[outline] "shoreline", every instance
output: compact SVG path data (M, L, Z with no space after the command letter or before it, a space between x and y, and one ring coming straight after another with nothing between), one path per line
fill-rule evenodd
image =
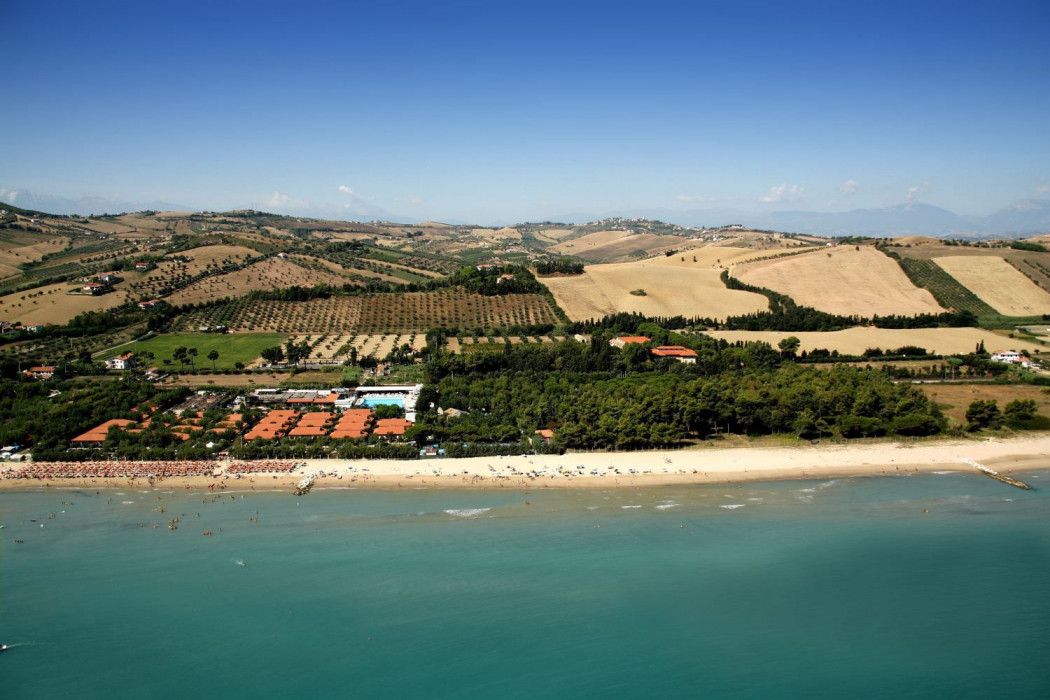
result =
M421 460L353 460L331 459L297 460L301 465L288 472L155 477L152 484L144 477L113 477L11 478L21 470L20 466L6 467L0 475L0 491L37 490L46 488L87 490L118 489L186 490L216 493L229 490L290 491L307 476L314 476L313 488L368 489L612 489L842 477L873 477L907 473L945 471L980 473L967 459L1004 473L1035 470L1050 466L1050 435L974 440L949 440L917 445L895 442L854 445L806 445L775 447L728 447L617 453L583 453Z

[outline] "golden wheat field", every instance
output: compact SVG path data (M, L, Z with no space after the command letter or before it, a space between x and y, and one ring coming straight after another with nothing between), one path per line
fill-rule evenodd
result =
M0 320L11 322L20 322L27 325L48 324L64 324L79 314L88 311L100 311L118 306L128 300L126 293L118 287L118 291L99 296L73 295L68 294L69 290L76 289L77 285L60 283L0 296Z
M1050 294L1037 286L1023 274L1003 259L996 256L948 256L933 258L934 262L964 286L1001 314L1015 316L1026 316L1050 313Z
M562 229L553 228L549 229L544 229L538 232L550 239L559 240L574 233L572 229Z
M944 311L928 291L914 286L896 262L872 247L841 245L774 260L761 261L733 267L733 275L744 283L770 289L789 296L798 304L815 308L829 313L870 317L874 315L914 315L926 313L939 313Z
M18 265L39 260L45 255L63 250L69 242L69 238L58 236L39 240L23 245L15 244L9 245L0 241L0 277L16 276L22 273Z
M666 249L688 247L690 242L678 237L643 233L634 234L623 231L600 231L559 243L549 249L551 252L576 256L586 260L599 261L638 255L647 255L661 252Z
M727 289L720 279L721 269L736 261L757 259L782 252L723 247L703 247L666 257L654 258L636 262L586 266L583 276L545 277L540 280L550 289L556 300L571 320L584 320L621 312L637 312L653 316L696 316L719 319L729 316L767 310L768 302L763 295ZM645 290L645 296L630 294L638 290Z
M859 355L869 348L893 349L905 346L918 346L941 355L973 352L982 340L988 353L1008 350L1037 352L1046 349L1034 343L1002 336L989 331L973 328L887 329L868 327L855 327L839 331L829 332L726 331L706 331L707 335L733 342L759 341L768 343L775 348L783 338L794 336L801 340L800 350L811 351L815 349L838 350L842 354Z

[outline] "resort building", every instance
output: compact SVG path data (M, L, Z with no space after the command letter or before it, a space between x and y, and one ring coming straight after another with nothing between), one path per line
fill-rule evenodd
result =
M398 418L379 419L373 430L373 435L380 436L403 436L408 428L412 426L413 422L409 420Z
M111 427L115 426L122 430L126 429L130 425L134 425L135 421L124 419L112 419L101 424L81 435L76 437L71 441L74 445L95 444L103 443Z
M408 421L415 421L416 411L416 403L423 388L423 384L397 385L358 387L351 406L373 408L380 405L395 405L402 408ZM341 402L337 402L337 408Z

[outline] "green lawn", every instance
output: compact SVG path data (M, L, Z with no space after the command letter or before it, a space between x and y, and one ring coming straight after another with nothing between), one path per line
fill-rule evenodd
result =
M198 352L195 362L197 368L210 369L213 363L206 358L212 349L218 350L219 356L215 363L215 369L233 369L236 362L248 363L259 358L261 351L265 348L284 344L287 339L287 335L277 334L223 334L177 333L175 334L164 334L109 350L99 356L97 360L104 360L129 351L136 353L148 351L154 353L155 359L148 364L162 368L179 369L179 362L173 359L172 352L178 347L196 348ZM164 360L168 360L170 364L165 365Z

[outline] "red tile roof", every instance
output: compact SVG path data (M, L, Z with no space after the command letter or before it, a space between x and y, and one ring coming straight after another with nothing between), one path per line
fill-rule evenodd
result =
M694 350L681 346L660 346L652 350L653 355L660 357L678 357L695 358L699 356Z
M315 437L320 436L325 436L327 433L327 429L320 426L300 426L292 429L288 434L290 436L311 436Z
M91 442L104 442L110 427L117 426L122 429L134 424L134 421L126 419L112 419L101 424L81 435L73 438L72 442L80 443Z
M413 422L400 418L390 418L378 420L372 434L377 435L403 435L408 427L412 426Z

